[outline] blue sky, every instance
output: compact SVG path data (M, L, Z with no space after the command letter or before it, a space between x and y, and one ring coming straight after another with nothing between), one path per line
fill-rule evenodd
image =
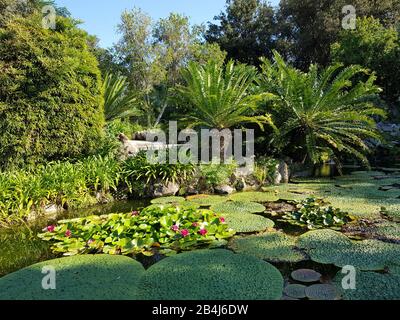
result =
M111 47L117 40L116 27L120 20L120 15L124 9L130 9L134 7L139 7L156 19L167 17L170 12L175 12L182 13L190 17L193 24L198 24L212 20L214 16L224 9L226 0L56 0L57 5L67 7L74 17L84 21L82 27L90 33L96 35L100 40L101 47ZM279 2L278 0L272 0L271 3L275 4Z

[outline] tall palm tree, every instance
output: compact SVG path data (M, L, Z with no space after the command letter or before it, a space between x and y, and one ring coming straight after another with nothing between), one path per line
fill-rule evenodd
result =
M232 61L228 62L225 67L221 67L221 63L211 60L207 64L203 65L197 62L190 62L187 68L183 72L183 78L186 84L179 87L178 92L179 100L189 108L189 113L185 119L190 127L198 127L202 126L221 130L227 128L231 128L246 123L256 123L262 128L265 123L271 123L269 115L254 115L260 102L270 94L253 94L253 88L257 75L257 70L253 67L242 65L237 65Z
M128 92L127 83L126 77L119 75L108 73L105 77L103 84L104 100L105 100L104 109L106 121L112 121L116 119L129 117L133 116L137 116L141 115L141 113L137 106L139 103L137 99L135 94Z
M381 109L375 107L372 101L381 90L374 83L376 78L374 74L368 76L368 70L358 66L352 66L344 68L339 64L332 65L319 73L318 66L312 65L307 73L302 72L286 64L278 53L274 51L274 58L272 62L266 59L262 59L262 74L258 81L262 91L267 91L276 95L269 107L268 111L272 114L272 118L279 131L270 141L271 145L276 147L283 154L290 155L294 154L304 162L307 160L314 164L320 163L324 157L332 158L340 165L339 156L346 153L357 158L368 166L366 154L369 150L366 139L370 138L379 140L380 136L377 130L374 116L384 116L385 112ZM355 80L367 75L369 78L364 82Z

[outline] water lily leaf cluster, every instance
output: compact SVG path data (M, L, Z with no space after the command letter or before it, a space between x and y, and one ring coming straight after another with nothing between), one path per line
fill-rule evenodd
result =
M282 220L298 226L306 227L311 230L312 229L326 228L339 229L344 225L352 220L348 213L340 210L331 206L326 206L322 199L309 198L303 201L297 202L296 210L292 212L288 212L284 215Z
M209 210L199 210L191 208L180 208L168 206L164 208L153 206L138 212L85 217L76 219L59 221L58 226L49 226L38 236L44 240L52 242L52 250L56 253L61 253L68 255L99 253L130 255L141 254L151 256L157 251L168 254L172 254L178 251L189 250L199 247L216 246L224 244L226 240L233 236L235 232L226 225L224 218Z

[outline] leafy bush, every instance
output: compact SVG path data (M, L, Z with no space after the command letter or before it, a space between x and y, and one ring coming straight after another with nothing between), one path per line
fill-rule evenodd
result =
M307 227L309 229L330 228L335 229L339 229L345 224L351 221L349 214L340 210L341 209L336 209L330 206L326 207L323 201L319 199L309 198L305 200L297 203L295 212L287 212L283 217L283 221L286 221L294 225L303 226Z
M45 165L38 166L34 169L16 170L5 172L0 172L0 219L11 219L14 217L26 217L32 210L39 211L47 205L52 204L56 204L60 206L79 207L95 202L94 196L96 192L101 192L105 193L111 190L116 190L121 177L120 166L116 160L110 157L93 156L75 163L67 162L52 162Z
M270 232L260 235L254 235L246 237L236 238L230 244L231 249L238 253L248 254L267 261L274 262L289 262L294 263L306 260L305 255L295 247L296 238L292 237L280 232Z
M211 189L221 185L227 184L232 176L235 172L237 168L237 164L234 163L230 164L214 164L204 164L200 166L200 173L204 180L206 188Z
M143 267L140 263L129 258L121 256L99 255L87 255L85 256L79 256L63 258L41 262L0 278L0 300L128 300L133 300L138 299L138 288L141 278L145 271ZM43 278L42 269L47 266L52 266L56 271L57 276L56 281L57 290L43 290L41 283Z
M180 182L185 180L194 175L195 169L194 165L190 164L183 164L179 163L175 164L163 163L152 163L148 161L146 153L142 151L136 156L128 159L124 162L122 170L126 183L130 186L131 190L138 193L142 192L143 186L152 183L161 181L166 184L170 182ZM168 158L168 151L167 153L167 160Z
M0 112L0 168L7 168L30 164L36 164L51 160L60 160L66 158L76 158L89 154L94 151L101 136L104 122L101 76L96 59L88 47L88 35L76 27L76 22L68 18L57 17L56 30L42 28L42 14L34 14L27 18L16 18L9 21L0 30Z
M157 250L161 249L162 253L171 254L177 251L192 249L199 246L221 245L234 234L233 230L228 228L221 217L208 210L199 210L188 208L161 207L153 206L142 211L123 214L114 214L102 216L93 216L69 220L59 221L58 226L48 226L44 233L39 235L42 239L53 243L52 248L54 252L67 255L97 253L101 253L131 255L142 254L150 256Z
M263 185L269 183L274 183L274 180L277 169L276 168L279 162L275 159L266 157L261 157L256 160L256 161L254 170L253 175L261 185Z
M283 287L283 277L275 267L268 263L251 256L236 254L226 250L216 249L214 250L199 250L170 257L159 262L149 268L142 279L140 295L143 299L150 300L255 300L276 300L281 298Z

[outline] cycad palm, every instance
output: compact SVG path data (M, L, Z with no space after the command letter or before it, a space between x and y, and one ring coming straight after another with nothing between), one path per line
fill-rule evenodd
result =
M231 61L227 63L225 67L221 67L220 63L213 61L209 61L205 66L195 62L190 62L188 68L183 71L183 77L186 85L178 88L180 100L190 108L189 116L185 119L191 127L201 126L219 129L231 128L244 123L256 123L261 127L266 123L270 122L270 116L254 116L254 113L257 109L259 103L267 94L253 95L252 91L257 75L256 68L243 65L236 65Z
M315 164L321 162L322 155L332 158L339 162L338 155L345 154L354 156L368 165L366 154L369 150L365 139L370 138L379 140L380 136L376 129L376 124L372 116L378 115L385 116L384 110L375 107L370 101L381 91L374 83L376 77L371 74L366 82L353 83L352 79L369 72L358 65L344 68L339 64L335 64L320 72L316 66L312 65L306 74L286 64L280 55L275 51L274 56L274 64L263 58L262 73L260 80L261 89L275 94L271 110L274 122L280 132L270 141L282 152L287 154L292 152L304 160L308 160Z
M137 109L138 102L136 96L133 94L128 92L127 86L126 77L120 75L116 75L109 73L105 77L103 84L104 100L105 100L104 109L106 121L111 121L116 119L128 117L133 116L138 116L142 113Z

